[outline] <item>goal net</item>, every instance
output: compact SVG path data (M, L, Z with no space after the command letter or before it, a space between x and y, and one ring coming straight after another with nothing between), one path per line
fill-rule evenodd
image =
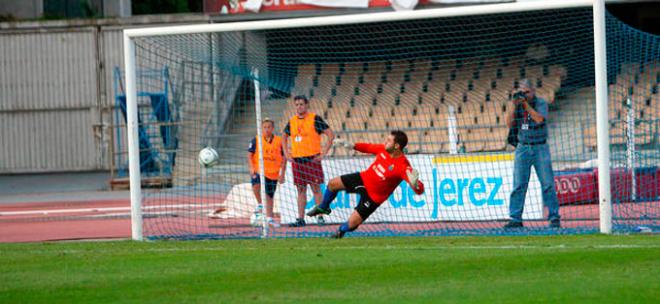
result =
M161 162L149 162L149 166L167 166L168 187L142 189L141 206L144 236L155 238L231 238L328 236L353 213L360 197L341 191L331 205L332 213L322 219L304 217L305 227L297 219L315 205L315 189L320 199L330 178L368 169L375 156L339 147L332 147L320 162L299 163L308 174L296 177L308 184L300 195L305 210L299 209L299 196L291 161L286 164L284 183L277 183L273 211L259 208L255 194L266 194L252 184L251 157L273 158L270 142L255 140L265 118L272 120L276 137L289 130L288 149L322 152L331 134L349 142L383 143L393 129L407 133L406 157L419 172L427 191L417 196L404 181L352 236L423 235L567 234L599 232L594 77L594 44L592 7L577 7L514 11L485 14L436 14L432 11L408 13L398 21L395 13L364 15L351 19L338 17L198 26L179 34L156 29L131 38L134 43L139 124L140 160L154 154ZM634 30L608 14L607 33L612 189L615 229L630 230L642 225L657 228L659 181L658 129L659 37ZM532 119L513 114L517 109L510 99L528 83L536 90L536 104L548 105L544 123L520 123L521 128L535 128L535 136L518 137L533 155L520 155L533 165L528 184L518 187L524 202L522 229L503 229L503 225L510 219L516 152L508 142L507 118ZM306 96L309 115L319 117L308 130L320 136L320 143L312 141L290 148L302 123L290 124L297 114L294 96ZM139 77L141 71L165 69L169 71L167 102L156 109L148 92L163 84ZM207 168L198 164L198 152L208 146L219 152L218 164ZM548 228L548 210L554 204L559 206L562 229ZM536 171L550 163L552 172L540 172L546 182L543 188ZM265 171L255 162L256 173Z

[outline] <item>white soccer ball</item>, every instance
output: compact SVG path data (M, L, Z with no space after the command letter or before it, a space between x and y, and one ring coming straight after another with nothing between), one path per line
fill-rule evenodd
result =
M262 221L263 215L264 214L255 212L254 214L253 212L250 218L250 225L254 227L261 227L262 225Z
M198 161L202 166L207 167L211 167L215 165L219 162L219 156L216 150L210 147L206 147L200 151L198 157Z

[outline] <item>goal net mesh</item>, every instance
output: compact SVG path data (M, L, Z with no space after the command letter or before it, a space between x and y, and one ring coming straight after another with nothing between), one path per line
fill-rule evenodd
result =
M590 7L484 15L342 25L159 36L135 38L141 166L143 181L144 235L154 238L247 238L264 236L264 220L254 215L257 208L249 167L250 144L257 134L257 103L261 110L260 117L274 120L274 134L279 137L297 112L292 97L302 95L308 99L308 112L324 121L337 139L382 144L393 129L407 133L406 157L418 171L427 191L417 196L405 182L350 236L427 235L567 234L597 232L599 225L597 179L592 11ZM613 214L615 230L632 230L641 225L657 227L659 182L658 129L660 65L658 37L634 30L608 14L607 36ZM341 192L331 205L332 213L323 219L304 217L304 227L288 227L315 204L314 183L320 178L319 197L331 178L368 169L375 156L334 146L317 164L301 163L314 173L304 190L305 210L299 210L291 162L287 163L284 183L278 184L274 196L273 223L266 231L268 237L330 236L349 216L358 202L358 195ZM507 119L515 110L510 97L527 80L549 107L545 123L550 158L539 159L537 163L552 162L552 184L543 188L533 166L524 200L523 229L502 229L509 217L513 187L515 148L507 143ZM153 98L154 92L162 92L163 82L140 76L142 71L167 69L167 98ZM219 163L207 169L198 163L198 152L206 146L218 151ZM562 229L549 228L547 204L554 198L558 203ZM147 181L155 175L165 177L168 182L154 189ZM320 135L322 148L328 141L327 132Z

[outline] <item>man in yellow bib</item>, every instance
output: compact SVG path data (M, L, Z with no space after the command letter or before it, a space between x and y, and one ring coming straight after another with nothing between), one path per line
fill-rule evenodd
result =
M304 218L305 213L307 185L309 185L314 195L316 205L320 204L322 200L322 194L320 190L320 184L324 182L324 175L321 161L331 147L334 139L334 135L328 124L319 116L312 112L308 112L309 102L305 96L295 96L294 101L296 111L296 115L292 116L284 129L282 137L285 156L292 164L293 177L298 193L297 198L298 216L295 222L289 225L293 227L301 227L306 225ZM321 134L326 135L328 139L324 147L321 147ZM324 223L323 219L320 215L317 219L320 225ZM289 137L291 138L289 149Z
M264 166L265 187L266 199L266 214L268 224L275 227L279 227L279 224L274 220L273 207L274 197L278 182L284 184L286 169L286 162L284 158L282 139L280 136L274 135L274 121L266 117L262 123L262 143ZM262 207L261 188L261 181L259 171L259 157L260 153L257 141L257 137L253 137L248 146L247 154L248 164L253 192L258 202L258 209ZM210 217L215 218L220 218L219 213L224 211L224 208L215 211Z

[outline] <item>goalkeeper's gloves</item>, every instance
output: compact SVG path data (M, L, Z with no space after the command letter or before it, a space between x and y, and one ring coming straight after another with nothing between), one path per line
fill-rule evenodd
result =
M336 147L343 147L347 149L352 149L354 148L354 144L344 139L338 138L340 139L335 139L333 142L333 146Z
M409 183L416 189L418 187L419 173L416 169L411 169L406 172L408 179Z

